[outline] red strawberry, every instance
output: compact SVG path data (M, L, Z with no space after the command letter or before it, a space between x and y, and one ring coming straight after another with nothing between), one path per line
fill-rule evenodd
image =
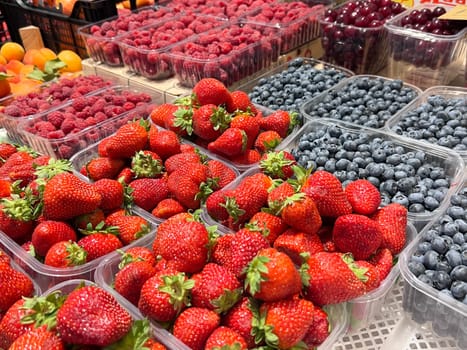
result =
M168 174L169 174L178 169L182 168L186 168L189 164L196 163L201 163L201 158L199 154L195 152L187 152L183 153L176 154L166 159L164 165Z
M290 113L286 111L282 110L277 110L272 113L260 119L260 123L261 129L275 131L279 134L281 138L285 138L293 129L297 123L296 113Z
M265 248L260 250L254 258L249 262L246 272L245 287L254 298L264 301L276 301L287 298L299 293L302 287L300 275L293 262L290 257L274 248Z
M228 219L229 215L228 211L225 207L226 199L232 195L232 190L219 190L212 193L207 199L205 204L207 212L214 220L222 222Z
M1 164L3 165L4 162L13 154L17 152L17 148L13 145L7 142L3 142L1 143L0 144L0 156Z
M155 274L157 270L151 263L144 261L135 261L126 265L115 274L114 285L115 290L129 301L135 305L137 305L140 297L141 289L144 283Z
M365 215L371 215L376 212L381 202L381 195L378 189L369 181L365 179L360 179L351 182L346 186L345 190L345 194L348 200L352 207L354 213Z
M101 208L97 208L96 210L90 213L84 214L78 216L73 219L72 224L75 229L85 229L89 227L96 227L100 222L104 221L105 217L105 215L102 209ZM111 179L104 179L102 180L98 180L101 181L106 181ZM114 181L116 180L111 180Z
M124 167L120 173L118 174L116 178L120 180L122 183L127 184L128 184L134 179L135 175L131 168L132 167Z
M228 157L232 157L237 156L245 152L247 145L247 137L246 132L238 128L228 128L215 140L208 144L208 150L215 153Z
M274 242L273 246L278 250L287 254L293 261L296 265L300 265L302 263L302 259L300 255L303 253L307 253L310 255L324 250L323 244L317 234L307 234L296 230L292 228L290 228L276 238Z
M34 312L29 308L25 307L26 299L19 298L6 310L2 310L3 317L1 318L0 325L0 348L4 349L8 349L13 342L22 334L34 328L34 323L29 323L27 324L20 321L25 316Z
M85 286L71 292L66 299L57 314L57 323L56 328L63 341L73 344L94 345L105 347L115 342L124 336L130 329L132 320L131 316L117 301L110 293L97 286Z
M388 248L394 256L400 253L404 247L406 242L407 216L407 209L403 206L397 203L392 203L380 209L373 215L373 219L378 223L382 235L381 248Z
M153 251L156 256L160 255L164 259L173 267L182 272L195 273L201 270L207 261L208 253L209 233L204 225L195 221L177 220L177 215L163 222L159 225L157 233L153 243Z
M363 276L361 279L364 283L366 288L366 292L369 292L379 287L381 283L380 273L379 272L374 265L369 262L365 260L356 260L355 263L356 266L362 270Z
M85 250L87 254L87 262L94 260L98 258L114 251L123 247L122 243L115 235L108 233L93 233L78 240L77 244Z
M191 123L193 112L193 108L190 106L179 106L176 111L172 114L167 116L164 120L164 125L162 125L164 128L170 130L183 137L188 136L188 132L186 130L186 122Z
M193 281L188 279L185 274L171 268L167 268L157 272L144 283L141 290L138 306L143 315L160 322L172 322L189 303L189 293L194 284Z
M237 128L245 131L247 138L247 143L246 148L251 149L254 145L254 143L260 131L260 127L259 120L250 114L248 113L241 113L234 116L230 124L230 128Z
M0 298L0 314L2 314L8 310L16 301L22 297L28 297L32 295L34 291L34 286L32 280L28 276L21 272L12 268L9 264L5 263L0 263L0 284L2 287L2 292Z
M97 157L92 159L86 164L85 168L86 172L86 176L95 181L100 179L107 178L114 179L119 173L123 168L125 163L123 159L104 157Z
M311 325L305 335L303 341L309 348L313 348L317 347L323 343L327 339L330 334L331 327L327 313L320 307L315 307L313 317L313 321Z
M87 183L80 179L74 174L65 172L56 175L46 182L43 193L43 216L50 220L66 220L82 214L90 213L97 209L101 201L101 197L99 193L92 184Z
M12 188L11 190L12 183L10 180L6 180L0 179L0 198L10 197Z
M178 201L185 207L189 209L196 209L200 208L201 203L212 190L207 186L202 186L203 183L207 185L208 173L208 167L203 164L191 164L190 170L184 169L178 169L170 174L167 180L167 184L169 191L175 198Z
M165 120L168 118L173 118L174 113L178 110L179 106L169 103L165 103L158 106L154 107L150 114L150 118L153 123L159 126L164 127L165 127Z
M261 232L266 238L271 245L273 244L277 237L278 237L287 229L288 225L279 217L275 215L271 214L267 212L260 211L255 214L245 226L247 229Z
M31 240L35 250L37 254L44 257L51 246L56 243L62 241L69 241L67 240L75 241L77 240L77 236L76 232L72 226L65 222L60 221L48 220L44 220L37 225L33 231Z
M387 248L381 248L372 256L370 257L369 262L373 264L379 272L380 276L380 280L383 281L391 271L394 264L392 252Z
M133 121L120 127L115 134L111 135L106 143L105 150L109 158L130 158L137 152L146 148L148 143L148 132L149 128L147 122L142 119L139 121Z
M174 131L168 130L161 130L156 133L149 133L149 144L150 150L156 153L164 160L175 154L180 153L180 141L178 135ZM151 130L155 130L154 126Z
M247 350L248 348L245 339L233 329L224 326L220 326L214 330L206 341L205 350L212 350L219 349L225 347L232 347L239 350Z
M255 149L246 149L246 151L238 156L228 158L233 162L233 163L243 165L250 165L259 162L261 158L261 154Z
M152 250L146 247L140 246L129 247L122 255L121 260L119 267L121 269L128 264L135 261L147 261L150 265L155 266L156 264L156 258L153 254Z
M241 284L234 274L224 267L214 263L207 263L199 273L193 275L192 278L194 285L191 291L192 306L197 307L202 307L216 311L218 313L223 313L230 309L239 299L242 293Z
M340 181L331 173L319 170L307 177L302 187L302 191L315 202L321 216L326 217L336 218L340 216L352 213L352 206L348 201Z
M305 297L320 306L339 303L348 301L364 294L366 289L365 284L359 279L357 274L358 270L353 263L353 259L349 255L345 255L340 253L319 252L312 255L307 259L302 280L305 287Z
M112 222L112 226L118 227L118 236L123 245L127 245L144 236L148 234L151 230L151 226L149 222L144 218L138 215L127 215L116 217Z
M287 179L293 177L294 173L292 166L296 164L296 161L293 155L290 152L284 151L273 152L264 153L259 164L260 167L263 172L268 175L275 179Z
M268 206L272 213L279 215L286 200L297 192L294 187L290 182L281 182L270 190L267 198Z
M208 177L216 182L217 185L213 186L213 190L225 187L228 184L234 180L237 176L236 172L230 167L225 163L215 159L211 159L207 161L208 171Z
M203 78L196 83L192 90L194 97L195 103L201 106L207 104L213 104L218 106L223 105L227 105L231 102L231 98L230 93L224 84L220 81L214 78Z
M151 212L151 214L160 219L166 219L174 215L185 211L185 209L181 203L176 200L172 198L168 198L161 200Z
M33 329L21 335L13 342L9 348L9 350L39 349L56 350L65 350L65 346L59 336L54 332L47 330L47 326L41 326L41 327Z
M206 342L211 333L220 325L220 316L215 312L208 309L195 307L191 307L186 309L179 315L175 321L173 329L173 335L193 350L203 350Z
M355 259L360 260L364 260L370 257L380 246L382 239L382 234L377 222L365 216L357 214L348 214L337 218L334 224L332 235L333 241L340 252L347 253L352 253Z
M252 334L252 330L255 314L259 314L258 313L257 305L254 303L252 298L244 297L232 307L222 319L222 324L234 330L243 337L247 344L249 349L256 347L257 345Z
M216 139L228 128L231 121L231 118L224 108L213 104L204 104L194 111L192 121L192 130L188 129L187 132L191 135L191 131L200 138L207 141L212 141Z
M169 189L167 184L167 180L162 178L155 179L149 178L143 178L134 180L129 184L129 188L132 190L131 195L133 199L133 203L138 206L147 211L152 211L160 201L168 197L169 193Z
M162 160L160 156L156 153L152 151L146 150L142 150L135 153L131 160L131 169L133 173L136 178L153 178L160 177L163 171Z
M71 267L81 265L87 262L87 252L75 242L69 241L60 241L51 246L45 255L44 264L49 266L56 267Z
M120 181L113 179L100 179L93 183L95 189L101 196L101 202L99 208L108 212L123 207L125 203L125 189L123 185Z
M9 264L11 260L9 256L4 252L0 250L0 264L5 263Z
M285 223L286 223L293 228L308 234L316 234L322 225L322 220L319 212L313 200L303 193L296 193L285 200L283 209L280 214Z
M258 112L255 106L251 101L250 98L246 92L239 90L235 90L230 93L231 99L227 104L226 108L229 113L233 113L237 111L248 112L254 115Z
M0 230L17 243L21 244L30 239L35 224L32 212L30 214L18 216L18 213L26 214L31 208L28 202L21 198L11 200L7 199L2 200L2 204L0 204ZM26 212L17 210L20 208L25 208Z
M290 298L272 302L265 302L260 308L260 315L264 315L264 330L265 334L263 336L267 345L281 349L289 349L298 344L304 337L313 321L315 307L312 302L304 299L294 298Z
M275 149L282 141L282 137L275 131L271 130L266 130L268 131L261 131L258 135L255 141L254 146L261 154Z

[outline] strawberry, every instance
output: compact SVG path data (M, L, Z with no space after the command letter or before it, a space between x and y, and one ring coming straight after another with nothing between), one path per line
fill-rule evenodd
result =
M149 127L147 121L142 119L138 121L133 121L123 125L119 128L115 134L111 135L106 143L105 150L109 158L130 158L137 152L146 148L148 143L148 133Z
M272 247L261 249L249 263L246 271L245 288L254 298L264 301L276 301L287 298L299 293L302 287L300 275L293 262L289 256Z
M170 130L160 130L155 133L150 131L156 129L155 127L151 127L149 134L149 146L150 150L154 152L160 156L164 160L168 158L173 155L177 154L181 152L180 147L180 141L178 135L174 131Z
M5 263L0 263L0 284L2 287L2 292L0 298L0 314L2 314L8 310L16 301L22 297L27 297L32 295L34 291L34 286L32 280L28 276L21 272L12 268L9 264Z
M212 179L215 183L213 190L225 187L228 184L234 180L237 176L236 172L230 167L225 163L215 159L209 159L206 164L208 167L208 178Z
M0 145L0 164L3 165L8 158L13 154L17 152L17 148L12 144L7 142L1 142Z
M355 259L360 260L364 260L370 257L380 246L382 239L382 234L377 222L365 216L357 214L347 214L337 218L334 224L332 235L333 241L340 252L347 253L352 253Z
M14 153L9 157L6 160L0 168L0 178L9 178L9 173L15 170L16 167L21 166L25 164L31 164L34 159L37 155L37 154L27 149L18 149L18 151Z
M131 167L127 166L129 167L124 167L117 176L116 178L120 181L125 184L129 184L135 177L135 175L131 168Z
M354 263L358 268L362 269L363 276L362 280L364 283L366 288L366 292L369 292L379 287L381 283L380 273L379 272L374 265L369 262L365 260L356 260Z
M56 267L69 267L78 266L86 263L87 259L87 252L75 242L69 241L60 241L51 246L48 250L45 256L44 260L44 264L49 266Z
M41 327L33 329L21 335L13 342L9 348L9 350L15 350L34 349L41 350L39 349L56 350L65 350L65 345L60 338L56 333L48 330L46 326L41 326Z
M82 287L71 292L66 299L57 314L56 325L57 330L63 340L68 343L87 345L107 346L115 342L124 336L130 329L132 320L130 315L117 301L110 293L97 286L90 285Z
M25 307L26 299L19 298L6 310L2 310L3 317L1 318L0 325L0 348L4 349L8 349L13 342L22 334L34 328L34 323L26 323L20 321L25 316L33 313L33 310Z
M128 264L135 261L147 261L150 265L155 266L156 264L156 258L153 254L152 250L146 247L140 246L129 247L125 252L122 253L121 261L118 267L121 269Z
M108 233L93 233L78 240L77 244L85 250L87 254L87 262L94 260L98 258L114 251L123 247L122 243L115 235Z
M262 335L267 345L279 349L290 349L297 345L302 340L313 321L314 311L315 307L312 302L304 299L296 298L289 298L272 302L265 302L260 308L260 314L262 319L264 319L264 328L259 330L259 334Z
M254 214L253 216L245 226L247 229L261 232L272 246L277 237L278 237L287 229L288 225L279 217L270 213L261 211Z
M165 119L173 117L173 114L177 111L179 107L177 105L170 103L165 103L158 106L154 107L149 116L152 122L156 125L163 127L165 127Z
M151 230L151 226L149 222L144 218L138 215L127 215L116 217L112 222L112 226L118 227L118 236L123 245L127 245L144 236L148 234Z
M301 253L307 253L311 255L317 252L324 251L323 245L320 239L317 234L307 234L296 230L290 227L289 229L277 237L277 238L274 242L273 247L282 252L287 254L297 266L302 263Z
M255 339L252 333L253 324L255 316L258 312L257 306L253 299L248 297L244 296L226 313L222 319L222 324L227 327L235 331L240 334L247 344L249 349L256 347Z
M387 248L391 251L392 255L396 255L400 253L404 247L406 242L407 216L407 209L403 206L397 203L392 203L380 209L373 215L373 219L378 223L381 233L382 233L381 248Z
M191 296L192 306L197 307L202 307L216 311L218 313L223 313L230 309L239 299L242 293L241 284L234 274L224 267L215 263L207 263L199 273L193 275L192 278L194 285L191 291Z
M168 130L174 131L177 135L184 137L189 136L187 130L186 125L191 123L194 109L190 106L179 106L175 112L164 119L164 123L163 127Z
M72 224L75 229L85 229L90 226L92 227L96 227L99 223L105 219L105 215L102 209L101 208L97 208L96 210L90 213L84 214L77 216L72 220ZM111 179L104 179L102 180L98 180L101 181L106 181Z
M0 205L0 230L16 242L20 244L30 239L32 233L35 225L33 211L29 201L28 201L23 198L13 198L11 199L3 199ZM21 216L17 214L21 212Z
M220 349L224 347L233 348L240 350L247 350L248 348L245 339L233 329L223 326L218 326L211 334L206 341L205 350L211 350Z
M173 335L193 350L203 350L206 342L211 333L220 325L220 316L215 312L208 309L195 307L191 307L184 310L176 319L173 328Z
M212 141L216 139L228 128L232 118L230 116L223 107L212 104L204 104L194 111L192 118L192 130L188 128L187 129L188 134L191 135L191 131L200 138L207 141Z
M12 191L12 183L10 180L6 180L0 179L0 198L3 198L8 197L11 195Z
M276 131L272 130L269 130L265 131L261 131L258 135L254 143L254 146L257 151L261 154L273 150L282 142L282 138Z
M35 250L39 256L46 257L47 252L52 245L58 242L63 241L77 241L77 235L75 230L72 226L65 222L61 221L48 220L44 220L37 225L34 230L32 234L31 240Z
M361 275L356 267L353 263L351 256L347 254L324 252L319 252L310 256L306 259L306 263L302 267L302 280L305 287L304 294L307 299L320 306L345 302L364 294L366 289L365 285L359 278Z
M97 191L92 184L87 183L73 174L64 172L56 175L46 182L43 192L43 216L50 220L66 220L82 214L90 213L97 209L101 201L101 195Z
M192 280L189 280L185 274L172 268L168 268L157 272L145 282L141 288L140 297L138 303L138 307L144 315L159 322L171 322L186 308L189 303L189 296L194 284Z
M394 264L393 257L392 253L391 253L390 249L386 248L378 249L376 253L370 257L369 262L373 264L376 268L380 275L380 280L383 281L387 276L390 272Z
M155 255L160 256L168 262L172 266L181 272L194 273L201 271L207 260L208 256L208 251L209 235L208 231L204 225L196 221L178 220L176 215L160 224L152 246Z
M322 220L316 205L312 199L303 193L296 193L286 199L280 214L285 223L286 223L293 228L308 234L316 234L322 225Z
M105 210L106 212L114 210L122 207L126 204L125 201L125 188L121 182L117 180L113 179L101 179L94 182L93 185L96 190L101 196L101 202L99 207L101 211ZM101 219L97 222L102 221Z
M214 78L204 78L199 80L192 89L194 103L200 105L213 104L218 106L223 105L227 105L231 103L231 99L230 92L222 82Z
M352 207L346 196L341 183L335 175L326 171L319 170L304 179L304 183L301 190L314 201L321 216L324 217L336 218L340 216L352 213Z
M327 339L330 334L331 327L327 313L323 309L319 307L315 307L313 315L313 321L311 325L308 329L302 341L311 349L317 347L323 343Z
M250 165L259 162L261 158L261 154L255 149L246 149L245 152L237 156L231 157L229 158L233 163L243 165Z
M296 161L294 157L290 152L284 151L277 151L279 152L271 151L273 152L268 152L263 155L260 160L259 165L262 172L266 174L275 179L283 179L285 180L292 177L294 173L292 166L296 164Z
M365 179L359 179L349 183L345 189L345 194L348 200L352 207L354 213L365 215L369 216L376 212L381 202L381 195L378 189L369 181Z
M176 200L172 198L167 198L162 200L161 200L151 212L151 214L157 218L162 219L166 219L174 215L185 211L186 210L182 204Z
M297 119L297 114L292 112L288 112L283 110L277 110L272 113L260 119L260 126L262 130L270 131L274 131L278 133L281 138L285 138L293 129L298 122Z
M145 178L141 179L137 179L132 181L128 186L132 190L131 195L134 204L149 212L153 210L160 201L168 197L169 193L169 189L167 184L167 180L162 178L153 179L151 178Z
M5 263L9 264L11 260L9 256L9 255L6 254L6 253L1 250L0 251L0 264Z
M123 168L125 164L123 159L104 157L97 157L90 160L85 166L86 173L85 175L89 178L94 181L105 178L109 178L112 179L116 177Z
M170 157L165 161L164 165L168 174L169 174L178 169L185 168L187 165L201 163L201 157L198 153L194 152L184 152L186 153L181 153L174 155Z
M135 153L131 159L131 168L132 172L136 178L154 178L158 177L162 174L163 170L163 166L161 157L156 153L152 151L146 150L140 150Z
M247 138L247 143L246 148L251 149L254 145L254 143L260 131L260 127L259 120L250 114L248 113L241 113L234 116L231 121L230 126L232 128L237 128L245 131Z
M268 207L270 212L276 215L280 215L280 211L281 211L287 198L293 196L296 192L295 188L290 182L284 181L286 182L275 182L271 190L269 191L267 201Z
M114 285L115 290L129 301L137 306L143 284L157 272L156 268L151 263L144 261L135 261L126 265L115 274Z
M226 199L232 195L232 190L219 190L212 193L206 200L205 204L207 212L214 220L222 222L226 221L229 217L229 213L225 207Z
M247 145L247 137L246 132L238 128L228 128L216 139L208 144L208 150L215 153L228 157L232 157L237 156L245 152Z
M248 112L254 115L258 112L255 106L251 101L250 98L246 92L239 90L235 90L230 93L231 99L227 102L226 108L229 113L233 113L239 111Z
M109 143L110 138L106 137L99 142L97 146L97 155L100 157L107 157L108 155L106 149L106 145L108 141Z

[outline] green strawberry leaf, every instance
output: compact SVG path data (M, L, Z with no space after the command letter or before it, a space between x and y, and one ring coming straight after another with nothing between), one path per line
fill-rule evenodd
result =
M265 276L267 275L269 271L266 265L270 260L268 257L258 255L250 261L246 268L245 289L250 291L248 292L253 296L260 291L261 287L261 282L268 280Z
M13 77L12 75L9 75L5 73L1 72L0 73L0 80L5 80L5 79Z

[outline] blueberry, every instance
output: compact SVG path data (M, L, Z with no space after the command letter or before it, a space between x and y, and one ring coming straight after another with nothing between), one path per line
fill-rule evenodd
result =
M397 203L403 206L408 207L409 205L409 201L407 197L402 192L398 192L393 196L392 201L393 203Z
M448 288L451 284L451 278L449 274L447 272L443 271L435 271L432 278L433 284L433 285L436 289L440 290Z
M426 208L431 211L432 211L438 208L440 203L438 203L440 202L433 197L429 196L426 196L424 202L425 208Z
M431 278L430 278L425 274L420 274L418 277L419 280L424 283L430 286L433 286L433 282Z
M424 241L425 242L420 242L417 246L416 252L422 254L423 254L432 249L432 246L430 242Z
M431 241L432 249L439 254L444 254L449 248L446 241L440 236L435 236Z
M442 225L441 230L442 233L447 235L450 236L454 236L457 232L458 234L458 225L454 222L449 222Z
M454 267L451 272L450 275L453 280L458 280L462 281L467 282L467 266L465 265L458 265Z
M450 206L447 210L448 215L455 219L466 219L466 212L463 207L452 205L454 206Z
M463 281L457 280L456 280L452 282L450 290L453 297L459 300L461 300L465 298L467 294L467 283Z
M456 266L461 265L462 261L462 257L460 252L456 250L452 249L449 249L445 254L447 261L451 267L455 267Z
M425 268L423 264L419 262L415 261L411 261L408 263L408 267L411 272L417 277L424 273L425 272Z
M452 237L455 244L461 245L465 243L466 242L465 239L464 234L461 232L456 232Z
M430 250L426 252L423 257L423 262L424 266L428 269L432 269L432 270L436 268L437 264L439 261L439 254L434 250Z

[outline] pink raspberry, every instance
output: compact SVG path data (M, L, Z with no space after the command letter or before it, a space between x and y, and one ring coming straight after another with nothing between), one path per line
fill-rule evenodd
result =
M61 125L61 129L65 134L69 134L76 126L75 119L74 117L72 118L65 118L62 123Z
M54 111L50 113L49 113L47 118L49 122L55 126L55 128L60 128L61 125L65 117L63 113L59 111Z
M66 136L62 130L54 130L56 131L52 131L47 134L47 138L50 139L60 139Z

